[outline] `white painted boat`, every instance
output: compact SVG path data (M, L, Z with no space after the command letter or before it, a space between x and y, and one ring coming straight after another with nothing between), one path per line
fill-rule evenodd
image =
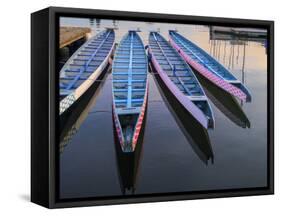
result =
M84 94L89 88L97 79L108 64L111 55L114 47L115 34L113 29L108 29L101 32L89 40L78 49L66 63L60 72L60 115L62 114Z

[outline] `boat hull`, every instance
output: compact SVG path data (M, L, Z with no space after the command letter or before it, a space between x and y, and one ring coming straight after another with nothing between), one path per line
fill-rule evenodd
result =
M216 75L206 68L199 63L197 62L184 52L173 39L170 35L169 40L171 44L179 53L184 60L198 72L207 79L220 88L243 101L247 102L251 102L251 97L239 88L230 83L224 79L223 79Z
M148 67L147 57L143 43L136 31L128 31L128 33L123 37L116 50L112 66L112 89L113 111L113 120L117 135L121 148L124 153L134 152L139 138L140 132L143 126L145 112L146 112L148 93L148 81L147 77Z
M149 53L151 56L151 61L155 69L159 75L161 79L165 84L170 91L188 112L190 112L193 117L206 129L214 127L214 123L212 119L208 119L202 111L186 96L178 89L163 70L153 54L153 53L149 47Z
M155 75L154 77L156 81L157 87L167 107L170 111L175 120L182 132L188 142L194 151L194 152L203 163L207 165L211 162L213 163L214 159L214 154L212 148L211 142L207 130L190 114L174 96L170 91L162 80L159 75ZM152 64L152 71L156 71Z
M237 125L243 128L250 128L250 122L246 114L236 99L232 95L218 87L218 86L214 85L208 80L199 74L198 78L205 90L205 92L208 97L219 110L230 120Z
M96 103L97 96L99 95L102 87L103 87L104 83L105 82L94 82L84 94L68 109L61 115L60 116L59 130L60 138L60 143L64 139L73 125L86 113L87 113L87 110L91 109ZM110 71L110 65L108 65L101 74L98 78L100 80L105 81L107 76L107 72Z

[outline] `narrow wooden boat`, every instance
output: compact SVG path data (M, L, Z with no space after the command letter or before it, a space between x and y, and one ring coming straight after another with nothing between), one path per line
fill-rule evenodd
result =
M214 122L213 113L207 98L200 84L197 79L192 70L180 56L176 51L159 33L155 32L151 32L149 36L149 53L151 56L151 60L154 67L167 87L188 112L199 122L200 122L203 127L208 128L214 128Z
M122 39L116 50L113 62L112 71L113 111L114 122L119 141L123 152L134 152L136 145L142 126L146 107L148 91L147 76L148 67L147 58L144 46L140 37L135 31L129 31Z
M176 49L185 60L189 64L197 71L202 75L213 83L227 92L238 98L243 101L250 102L251 100L251 95L248 89L229 71L225 67L212 57L206 52L195 44L175 31L169 31L169 36L171 45Z
M111 55L114 47L115 34L113 29L108 29L101 32L89 40L78 49L66 63L63 67L60 72L60 115L62 114L83 95L96 80L108 64Z

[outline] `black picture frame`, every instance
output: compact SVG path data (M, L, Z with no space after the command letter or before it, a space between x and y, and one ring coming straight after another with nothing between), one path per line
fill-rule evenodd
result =
M85 9L54 7L50 7L31 14L31 201L48 208L55 208L100 205L151 202L178 200L228 197L274 194L274 21L224 18L178 15L117 11ZM58 165L57 141L58 111L58 76L56 72L56 62L58 54L58 19L60 16L69 17L80 17L138 21L162 22L169 23L196 24L224 26L249 27L264 28L268 30L268 56L267 54L268 73L267 80L268 84L267 94L268 98L267 109L268 148L267 187L261 188L257 188L203 191L197 192L167 193L152 195L140 195L121 197L87 198L64 200L58 199Z

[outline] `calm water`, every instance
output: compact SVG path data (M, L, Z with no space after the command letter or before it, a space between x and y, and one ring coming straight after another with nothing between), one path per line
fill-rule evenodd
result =
M140 23L98 20L94 19L61 19L61 25L82 26L92 27L93 35L107 27L119 27L116 31L116 42L118 42L128 29L140 29L144 43L147 44L148 30L158 30L167 38L168 29L177 29L180 33L189 38L215 57L234 73L236 77L244 82L252 94L252 102L243 104L214 86L203 79L200 80L209 98L215 117L215 129L206 131L195 122L192 118L173 102L172 98L154 73L149 73L149 94L147 112L144 131L137 153L134 158L124 158L119 152L116 146L113 128L112 115L111 71L109 70L87 105L83 108L83 112L71 127L61 145L60 164L60 198L71 198L105 196L110 196L126 194L144 194L189 191L226 189L256 187L262 187L267 185L267 139L266 116L267 68L265 42L224 38L210 39L209 27L201 26L148 23Z

